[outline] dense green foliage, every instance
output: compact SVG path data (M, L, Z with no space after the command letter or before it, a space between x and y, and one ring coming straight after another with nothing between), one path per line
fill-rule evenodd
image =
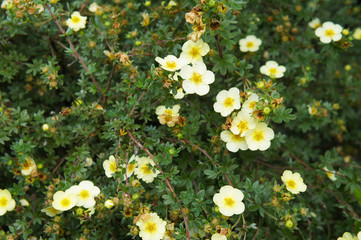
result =
M237 0L180 0L174 5L156 0L150 2L131 0L97 1L101 9L95 13L89 11L90 1L32 1L16 0L0 10L0 189L8 189L16 203L15 209L0 216L0 239L77 239L140 239L134 219L145 212L155 212L168 223L168 239L201 239L210 239L213 234L227 229L227 239L336 239L346 232L356 233L361 230L361 173L360 168L361 118L361 41L352 36L355 29L361 26L361 4L354 0L290 1L264 0L241 1ZM219 135L227 126L226 119L213 109L217 94L236 86L244 94L250 91L259 95L263 102L256 106L259 116L274 131L275 136L267 150L229 152ZM201 38L212 49L202 58L208 69L216 75L207 95L188 94L182 99L174 99L173 95L181 85L181 81L170 80L167 71L160 68L154 58L172 55L179 57L188 34L192 33L192 25L186 22L185 15L197 5L201 8L205 31ZM95 213L78 206L50 218L41 210L50 205L56 191L64 191L83 180L91 180L101 191L96 200ZM244 193L245 212L228 218L222 216L212 199L221 187L230 184ZM153 158L162 172L149 184L133 175L125 180L123 167L133 154ZM331 21L345 28L341 41L322 43L308 23L317 16L322 22ZM291 195L282 185L281 176L285 169L300 173L308 191ZM172 127L161 125L157 117L156 108L161 105L169 107L180 104L179 112L185 122L179 123ZM260 73L260 68L270 59L287 68L283 78L274 79ZM238 41L252 34L263 41L257 52L245 53L240 51ZM87 17L86 27L76 32L67 27L66 21L75 10ZM117 159L119 171L109 179L104 173L103 164L112 154ZM35 161L38 170L26 176L20 172L29 157ZM336 172L334 182L326 176L325 168ZM106 208L103 203L110 198L116 205L112 208ZM30 206L21 206L20 199L26 199ZM90 166L86 165L90 157L94 163Z

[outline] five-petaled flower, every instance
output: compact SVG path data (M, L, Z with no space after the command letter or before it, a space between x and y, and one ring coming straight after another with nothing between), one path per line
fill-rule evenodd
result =
M267 124L263 122L260 122L256 124L255 128L248 131L247 132L245 136L246 141L249 149L253 151L258 150L264 151L265 150L269 148L271 144L270 142L274 137L274 132L271 128L267 127Z
M240 137L242 136L238 134L238 135L232 133L231 131L225 130L226 131L222 131L220 136L222 141L226 142L226 147L229 151L233 152L237 152L239 150L243 150L243 151L248 149L248 146L246 142L245 137Z
M90 181L86 180L84 180L77 185L73 186L66 191L75 195L77 199L77 203L76 206L81 206L85 208L89 208L94 207L96 203L94 199L100 192L100 189L96 186Z
M158 240L163 239L164 236L166 231L166 225L167 223L163 220L155 213L147 213L142 215L136 223L140 230L139 235L142 239L143 240Z
M180 58L183 58L187 60L189 64L190 63L194 63L199 61L203 61L202 57L206 55L209 52L210 48L208 44L202 41L204 40L200 39L199 40L195 42L191 40L189 40L183 44L182 49L182 53L180 54Z
M261 66L260 71L263 74L268 76L272 78L282 78L284 75L284 71L285 73L286 69L284 66L280 65L278 65L278 63L274 61L267 61L265 65Z
M241 214L245 211L245 206L243 202L242 201L244 197L244 196L241 190L234 188L230 185L226 185L221 188L219 193L217 193L213 196L213 200L214 202L219 208L220 213L228 217L232 216L235 214Z
M220 91L217 95L216 98L217 102L213 105L215 112L216 112L220 113L224 118L230 114L235 110L236 110L240 109L241 105L240 100L240 92L238 88L232 87L229 91L225 90Z
M253 35L250 35L245 38L241 39L240 39L239 43L240 47L240 51L243 52L255 52L259 50L259 46L262 44L262 41Z
M78 13L77 11L72 13L71 18L67 19L66 21L66 25L74 31L76 32L77 31L86 27L86 21L87 17L81 16L79 12Z
M335 24L329 21L322 23L322 26L318 27L315 31L315 35L321 39L319 40L323 43L329 43L332 41L339 41L342 37L342 32L343 28L338 24Z
M188 64L187 60L183 58L177 58L177 57L173 55L169 55L164 58L156 57L155 60L156 61L160 64L163 69L173 72L178 70Z
M2 190L1 188L0 190L0 216L4 215L7 211L11 211L14 210L16 204L14 199L12 199L12 195L11 194L7 189Z
M305 192L307 188L307 187L304 183L302 178L299 173L291 173L293 172L289 170L285 170L282 175L281 178L283 182L286 186L286 189L293 194L298 194L301 192Z
M75 206L76 206L77 202L77 196L73 192L69 192L68 190L66 191L57 191L53 196L53 200L52 205L54 209L61 211L65 211L69 210Z
M106 159L103 163L103 167L105 171L105 173L108 178L112 177L112 173L113 175L117 170L116 161L114 156L112 154L107 161Z
M136 168L135 166L134 172L137 177L138 178L143 180L144 182L149 183L153 182L155 177L157 177L160 172L160 171L154 168L155 164L153 160L148 157L141 157L137 160L136 164Z
M175 104L172 108L168 108L162 105L158 106L156 110L156 114L158 115L158 119L159 121L162 125L167 124L169 128L170 127L174 127L175 125L178 121L180 105L178 103L176 106Z

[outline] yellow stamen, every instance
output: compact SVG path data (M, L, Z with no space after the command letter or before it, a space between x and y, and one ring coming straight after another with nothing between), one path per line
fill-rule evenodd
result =
M8 202L7 198L3 197L1 198L0 199L0 207L6 207L8 203Z
M255 141L260 141L264 139L263 131L256 131L253 133L253 137Z
M71 201L67 198L63 198L60 203L64 208L68 207L70 205Z
M291 180L288 180L286 184L287 184L287 186L291 188L295 188L296 184L295 181Z
M224 102L224 106L227 107L232 107L234 104L234 98L227 97Z
M115 162L111 162L109 166L110 170L113 172L117 171L116 170L116 163Z
M90 195L88 191L86 190L81 190L79 194L82 199L87 199Z
M175 69L177 66L176 62L172 60L168 60L170 61L167 61L165 65L166 65L167 68L171 69Z
M254 47L254 43L252 42L247 42L246 46L249 48L250 48Z
M244 131L248 130L248 122L246 121L240 121L238 125L237 126L241 132L246 132Z
M271 75L276 75L277 71L277 69L275 68L270 68L269 70Z
M144 165L144 167L143 165L141 169L143 173L144 174L149 174L153 171L147 166L149 165Z
M191 77L190 79L193 83L197 85L203 82L203 78L201 74L194 72Z
M157 228L156 225L157 224L153 222L150 222L146 223L145 231L149 232L150 233L156 232Z
M236 202L232 199L234 198L226 197L224 200L226 206L229 207L233 207L235 203Z
M325 34L327 37L331 37L335 35L335 32L331 29L329 29L325 31Z
M198 57L196 56L200 55L200 49L197 47L193 47L190 52L189 52L192 57Z
M73 23L78 23L82 20L77 16L73 16L71 19Z

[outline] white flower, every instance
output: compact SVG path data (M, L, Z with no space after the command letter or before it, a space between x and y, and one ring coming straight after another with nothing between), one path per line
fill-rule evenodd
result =
M241 111L251 114L255 110L256 104L259 100L259 98L257 94L255 93L251 93L248 97L246 101L244 102L242 106L242 110Z
M37 167L35 162L32 158L28 157L25 157L25 161L23 165L22 163L21 170L22 175L27 176L28 176L37 171Z
M46 208L41 210L41 212L45 212L46 215L50 217L53 217L62 212L62 211L56 209L52 206L50 206Z
M117 168L115 158L112 154L107 161L106 159L103 163L103 167L105 171L105 173L108 178L112 177L112 173L113 175L117 170Z
M241 39L240 39L239 43L240 47L240 51L243 52L255 52L259 50L259 46L262 44L262 41L254 36L255 35L250 35L245 38Z
M4 0L1 5L2 10L3 9L7 8L7 6L11 6L12 4L12 0Z
M77 201L76 206L82 206L85 208L89 208L93 207L96 203L94 199L100 192L100 189L96 186L91 182L91 181L85 180L81 182L80 181L79 185L72 186L71 188L66 191L73 194L77 197Z
M286 186L287 190L294 194L298 194L301 192L305 192L307 188L307 187L303 182L303 180L299 173L291 173L293 172L289 170L285 170L282 175L281 178L283 182Z
M336 179L336 174L335 176L336 171L332 171L327 169L327 167L325 167L322 169L326 171L326 174L330 180L335 181Z
M41 4L36 4L35 7L38 11L38 15L39 14L44 11L44 6Z
M48 131L49 129L49 125L47 124L43 124L42 127L43 131Z
M132 176L134 172L136 166L136 162L140 158L134 155L132 155L128 162L128 164L123 164L123 168L126 168L126 174L128 178Z
M52 205L56 210L65 211L69 210L74 207L77 203L77 198L75 194L68 191L62 192L64 191L57 191L53 196L53 200Z
M231 130L233 134L238 135L239 135L242 137L244 137L247 132L248 131L255 128L256 126L256 121L250 115L250 114L244 111L240 111L237 115L232 121L230 130Z
M267 61L265 65L261 66L260 71L263 74L268 76L272 78L282 78L284 75L284 71L285 73L286 69L284 66L280 65L278 65L278 63L274 61Z
M160 171L154 168L155 164L153 160L148 157L142 157L140 158L139 158L136 164L136 169L135 167L134 172L137 177L138 178L143 180L144 182L149 183L153 182L155 177L160 173Z
M96 15L100 15L102 12L102 8L95 2L91 4L90 3L88 10L89 8L89 11L98 14Z
M215 112L216 112L220 113L223 117L225 117L232 113L231 112L235 110L240 109L241 106L240 101L240 92L238 88L232 87L229 91L225 90L220 91L217 95L216 99L216 103L213 105Z
M171 89L170 92L172 94L174 98L175 99L183 99L183 98L185 95L184 91L183 93L183 88L178 88L177 91L178 92L174 95Z
M181 58L185 58L188 62L189 63L194 63L199 61L203 61L202 58L202 56L204 56L209 52L210 48L208 44L202 41L204 40L200 39L196 42L189 40L183 44L182 48L182 52L180 55Z
M216 233L212 235L211 240L227 240L227 237L224 235L218 234L220 233Z
M228 150L232 152L236 152L240 149L243 150L247 150L248 148L248 146L245 140L245 138L238 135L233 134L231 131L225 130L226 131L222 131L220 135L222 141L226 142L226 146Z
M242 201L244 197L244 196L241 190L234 188L230 185L226 185L221 188L219 193L216 193L213 197L213 201L219 208L220 213L228 217L232 216L235 214L241 214L243 213L245 209L245 205Z
M249 149L253 151L258 150L264 151L265 150L269 148L271 144L270 142L274 137L274 131L270 128L268 128L266 123L260 122L262 123L257 123L255 128L251 130L248 131L245 136L245 139L247 143Z
M91 157L87 157L85 160L85 165L83 166L88 167L92 166L93 162L93 159Z
M111 200L109 199L105 201L104 206L109 209L110 209L114 206L114 202Z
M81 29L85 28L86 22L87 17L85 17L81 16L79 12L78 13L77 11L72 13L71 18L70 18L66 20L66 25L71 28L75 32L80 30Z
M28 201L25 199L20 199L19 201L22 207L23 205L25 207L30 205Z
M355 237L349 232L345 232L342 237L337 238L337 240L358 240L359 237Z
M308 26L313 29L316 29L321 26L321 23L319 18L314 18L310 23L309 21Z
M156 57L155 60L156 61L160 64L163 69L170 71L176 71L188 64L187 60L183 58L177 58L177 57L173 55L169 55L164 58Z
M357 40L361 40L361 28L356 28L353 34L353 38Z
M342 37L342 31L343 29L339 24L335 24L329 21L328 21L324 23L323 23L321 27L318 27L315 31L315 35L321 39L319 40L323 43L329 43L332 41L339 41Z
M193 94L195 93L201 96L202 96L208 93L210 88L209 84L213 83L215 79L215 74L211 71L207 70L206 65L202 62L195 62L192 67L188 65L183 67L180 72L180 76L184 79L182 86L185 92L189 94Z
M358 240L361 240L361 231L359 231L357 235Z
M162 125L166 124L170 127L174 127L176 122L178 121L180 105L178 104L176 105L175 105L171 108L166 108L166 107L162 105L158 106L156 110L156 114L158 115L158 119L159 121Z
M12 199L12 195L11 194L7 189L2 190L1 188L0 190L0 216L4 215L7 211L11 211L14 210L16 204L14 199Z
M164 236L166 231L166 225L167 223L163 220L155 213L146 213L145 215L144 213L136 223L140 230L139 235L142 239L143 240L159 240L163 239Z

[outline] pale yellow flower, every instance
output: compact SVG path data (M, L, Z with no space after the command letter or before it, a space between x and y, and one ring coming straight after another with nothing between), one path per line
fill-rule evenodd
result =
M182 86L184 90L187 94L194 94L194 93L199 95L202 96L208 93L210 89L209 84L213 83L215 79L215 74L211 71L207 70L206 65L202 62L196 62L191 66L187 65L182 68L179 74L184 80L182 84Z
M349 232L345 232L342 237L337 238L337 240L357 240L360 239Z
M0 190L0 216L4 215L7 211L11 211L14 210L16 204L14 199L12 199L12 195L11 194L7 189L2 190L1 188Z
M1 5L2 10L3 9L7 8L7 7L12 5L12 0L4 0Z
M46 208L41 210L41 212L44 212L47 216L52 217L56 216L58 214L63 212L61 211L56 209L52 206L50 206Z
M25 199L20 199L19 201L21 205L21 206L25 207L30 205L28 201Z
M361 28L356 28L353 34L353 38L357 40L361 40Z
M337 172L329 170L328 171L327 167L322 168L326 171L326 174L330 180L335 181L336 180L336 176L335 173Z
M87 17L84 17L80 15L80 13L76 11L72 13L71 18L67 19L66 21L66 25L74 31L76 32L77 31L86 27L86 21Z
M183 58L177 58L177 57L173 55L169 55L164 58L157 57L156 56L155 61L159 63L163 69L173 72L178 70L188 64L187 60Z
M230 130L231 130L233 134L238 135L239 135L242 137L244 137L246 133L250 130L255 128L256 126L256 121L252 118L250 114L244 111L240 111L237 115L232 121Z
M323 43L329 43L332 41L339 41L342 37L342 32L343 28L338 24L335 24L329 21L323 23L322 26L318 27L315 31L315 35L321 39L319 40Z
M307 186L304 183L302 178L299 173L291 173L293 172L289 170L285 170L282 175L281 178L283 182L286 186L287 190L294 194L299 194L300 192L304 192L307 190Z
M110 209L114 206L114 202L111 200L109 199L105 201L104 206L109 209Z
M157 116L158 114L158 118L159 122L163 125L166 124L170 127L174 127L176 122L178 121L180 105L178 104L176 105L175 105L171 108L166 108L166 107L162 105L157 107L156 112Z
M105 173L108 178L112 177L112 173L113 175L117 170L116 161L114 156L112 154L107 161L106 159L103 163L103 167L105 171Z
M257 94L253 93L251 93L248 97L246 101L243 103L242 107L242 111L251 114L256 109L256 105L259 100L259 98Z
M243 213L245 209L245 205L242 201L244 197L244 196L241 190L234 188L230 185L226 185L221 188L219 193L216 193L213 197L213 201L219 208L220 213L228 217L232 216L235 214L241 214Z
M148 157L143 157L139 158L136 164L136 169L135 167L134 172L137 177L138 178L143 180L144 182L149 183L153 182L155 177L157 177L160 172L160 171L154 168L155 164L153 160Z
M256 124L255 128L250 130L246 132L245 137L248 147L251 151L259 150L263 151L269 148L271 144L270 142L274 137L274 132L271 128L267 127L267 123L261 122Z
M286 69L284 66L280 65L278 65L278 63L274 61L267 61L265 65L261 66L260 71L263 74L268 76L272 78L282 78L284 75L284 71L285 73Z
M102 14L103 10L102 11L102 7L101 7L95 2L91 4L90 4L88 9L90 10L88 11L95 13L97 15L98 15Z
M49 125L47 124L43 124L42 127L43 131L48 131L49 129Z
M167 223L163 220L155 213L147 213L143 215L142 215L138 221L136 223L140 230L139 235L142 239L143 240L159 240L163 239L164 236L166 231L166 225Z
M262 44L262 41L254 36L255 35L250 35L245 38L241 39L240 39L239 43L240 47L240 51L243 52L255 52L259 50L259 46Z
M90 181L86 180L79 182L79 185L72 186L72 187L67 190L68 193L73 194L76 196L77 200L76 206L81 206L85 208L90 208L95 206L96 202L94 198L95 197L100 193L100 189L96 186Z
M70 192L66 191L65 192L61 191L57 191L53 196L53 201L52 205L56 210L65 211L69 210L75 206L76 206L77 202L77 198L76 195Z
M240 100L240 92L238 88L232 87L229 91L225 90L220 91L217 95L216 98L216 102L213 106L215 111L219 113L224 117L228 116L230 114L235 110L236 110L240 109L241 105Z
M248 146L244 137L239 136L241 135L236 135L231 132L232 131L224 130L226 131L222 131L220 135L222 141L226 142L226 147L229 151L233 152L237 152L239 150L243 150L243 151L248 149Z
M313 20L308 23L308 26L313 29L316 29L321 26L321 23L319 18L314 18Z
M25 161L22 165L21 167L21 171L22 175L27 176L28 176L37 171L37 166L35 162L32 158L27 156L26 158L25 156Z
M227 237L224 235L218 234L220 233L216 233L212 235L211 240L227 240Z
M182 48L182 52L180 55L180 57L185 59L189 62L187 63L194 63L199 61L203 61L202 57L206 55L209 52L210 48L208 44L202 41L204 40L200 39L199 40L195 42L191 40L189 40L183 44Z

